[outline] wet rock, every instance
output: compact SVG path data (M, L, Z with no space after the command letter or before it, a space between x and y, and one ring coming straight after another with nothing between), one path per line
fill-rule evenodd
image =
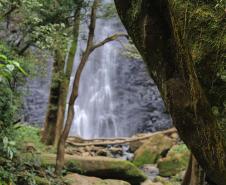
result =
M143 145L144 141L138 140L139 141L134 141L130 142L130 149L133 153L134 152L142 145Z
M114 147L112 147L108 150L114 155L123 155L123 151L122 148Z
M147 175L150 180L154 180L156 176L157 177L159 174L159 170L156 166L156 165L147 164L143 166L142 166L141 170Z
M105 156L106 157L111 155L109 151L105 149L102 149L96 152L97 157L98 156Z
M140 185L164 185L160 182L153 182L150 180L148 180L146 181Z

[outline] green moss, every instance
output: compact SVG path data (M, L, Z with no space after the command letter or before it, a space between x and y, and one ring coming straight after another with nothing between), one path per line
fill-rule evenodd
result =
M85 174L86 171L82 168L82 166L80 162L76 160L68 160L65 165L66 165L68 171L75 172L81 174Z
M140 147L138 150L136 150L133 163L137 166L140 167L145 164L155 164L159 158L162 152L171 148L173 144L173 140L161 134L158 134L152 137L141 146Z
M175 145L174 148L173 146L169 152L169 154L172 153L187 153L188 151L188 149L186 145L185 144L181 144L179 145Z
M133 163L134 164L139 167L140 167L145 164L154 164L157 160L159 157L158 153L151 153L150 151L146 150L141 154L143 155L141 155L134 160Z
M39 177L40 176L36 176L34 177L36 184L37 185L51 185L51 184L47 179Z
M158 163L158 167L160 171L160 175L166 177L174 176L180 172L186 169L187 165L188 165L189 157L190 153L185 145L184 144L182 145L174 146L169 152L166 158L161 159Z
M56 148L44 145L41 141L40 130L40 128L35 127L27 125L18 125L16 131L15 136L15 140L17 144L19 150L23 149L26 145L32 143L37 151L43 152L48 151L48 153L55 153L56 149Z
M129 12L130 17L134 20L134 18L135 20L140 13L141 11L142 0L135 0L137 1L132 1L132 7Z
M160 168L160 175L163 176L167 177L172 176L181 171L182 169L183 171L186 167L186 163L185 163L179 159L175 159L171 160L160 162L158 167Z

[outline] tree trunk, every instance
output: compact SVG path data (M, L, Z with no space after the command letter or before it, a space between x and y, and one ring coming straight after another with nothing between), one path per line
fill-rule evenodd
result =
M64 123L66 106L67 101L67 97L69 88L70 79L73 67L74 59L77 46L78 37L79 35L80 15L81 6L79 6L75 13L74 18L73 38L73 39L70 50L69 49L68 61L66 61L64 75L65 73L65 77L61 83L61 89L59 99L58 111L57 115L56 132L55 138L54 145L57 146L59 141L60 136L62 133Z
M83 54L82 58L77 71L76 74L73 86L72 94L69 101L68 114L64 130L63 131L59 140L57 152L56 167L56 171L55 169L56 174L60 174L62 170L64 163L65 146L67 137L68 137L72 123L73 123L74 113L74 104L76 99L78 95L78 90L81 73L86 63L89 56L89 53L85 54Z
M115 40L119 37L124 36L128 36L124 33L117 33L108 37L102 41L96 44L94 44L94 36L96 24L96 16L97 10L100 0L94 0L92 7L92 10L90 20L89 31L87 43L86 48L82 55L78 68L75 75L75 79L74 79L72 91L69 102L69 107L68 111L69 111L66 122L65 127L59 141L57 153L56 166L55 173L59 175L61 173L64 163L65 144L73 121L74 113L74 104L78 95L78 90L80 82L80 78L83 70L86 64L91 53L96 49L102 46L107 43Z
M183 181L182 184L183 185L205 185L205 174L201 167L198 163L194 156L191 154L188 167Z
M75 78L73 84L72 92L70 97L68 110L68 114L64 130L63 131L59 140L57 151L56 165L55 172L56 174L60 175L62 171L64 164L64 160L65 148L66 140L69 134L71 126L73 121L74 115L74 104L76 99L78 95L78 90L81 73L89 56L90 52L90 48L92 47L93 43L94 34L96 21L96 12L99 1L100 0L94 0L93 6L92 7L91 20L89 28L89 35L85 52L82 55L82 57L80 63L76 72Z
M68 114L66 124L62 134L61 135L60 139L58 143L57 153L56 164L55 173L57 174L61 174L62 168L63 170L64 163L65 147L66 140L68 136L70 129L70 127L71 125L67 123L72 123L74 116L74 108L73 110L74 104L69 104Z
M78 34L79 34L80 12L82 4L82 0L79 5L75 12L74 19L73 34L73 38L71 47L69 51L68 61L65 61L62 57L60 52L56 58L56 60L54 66L53 73L52 84L56 84L57 82L57 90L58 94L56 95L55 96L56 88L56 87L51 88L50 94L50 98L48 112L46 118L44 131L43 135L42 140L45 144L57 146L59 139L63 129L64 119L66 104L67 97L69 86L70 78L73 66L74 58L77 46ZM61 75L61 79L54 79L54 74L58 74L60 73ZM55 110L52 110L51 107L55 107ZM51 100L54 99L54 101ZM56 66L59 65L58 67ZM51 117L52 119L49 118Z
M60 73L61 72L62 74L62 69L64 66L64 59L62 56L61 51L55 51L55 61L53 67L52 81L51 84L50 95L49 99L48 108L44 125L44 131L42 136L42 140L45 144L50 145L51 145L54 143L56 134L57 122L57 115L59 107L58 108L59 102L59 98L62 92L61 91L61 81L59 76L56 77L55 75Z
M219 185L225 185L226 179L226 143L218 124L213 115L205 95L199 83L189 51L184 44L178 29L179 27L173 17L168 0L118 0L114 0L120 17L128 32L147 65L150 73L152 77L155 81L158 87L166 105L172 117L174 125L177 129L179 134L182 139L191 150L197 160L212 181Z
M192 167L191 180L190 185L205 185L205 174L201 167L198 163L194 156L192 154Z

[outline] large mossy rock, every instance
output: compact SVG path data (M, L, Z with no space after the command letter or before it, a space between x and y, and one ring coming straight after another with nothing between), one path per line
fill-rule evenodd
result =
M93 176L105 179L115 179L124 180L131 183L133 185L138 185L142 182L146 180L147 177L146 177L142 171L135 166L135 165L128 161L118 159L103 157L84 157L73 155L66 155L65 158L65 166L68 171L76 173L83 174L81 175ZM52 154L45 154L41 155L41 161L42 165L46 166L50 166L55 165L55 162L56 156Z
M41 177L35 176L34 179L37 185L51 185L51 182L46 179Z
M131 185L127 182L118 180L114 180L108 179L104 180L99 178L93 177L89 177L77 174L70 174L64 177L64 178L66 182L70 185Z
M165 158L160 159L157 166L158 166L160 174L160 176L167 177L174 176L180 172L184 170L186 170L187 164L188 166L189 157L190 153L186 146L187 145L182 144L180 145L176 145L173 147L171 149Z
M158 134L152 137L139 147L135 152L133 163L137 166L140 167L144 165L145 164L155 164L161 155L162 154L166 151L170 149L173 145L174 144L174 140L162 134Z

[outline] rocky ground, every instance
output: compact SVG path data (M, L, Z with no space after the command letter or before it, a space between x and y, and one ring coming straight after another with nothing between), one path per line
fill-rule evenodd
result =
M148 134L143 134L137 135L131 138L120 138L113 140L96 140L92 142L78 138L69 138L66 151L68 155L75 156L81 156L80 160L76 159L80 162L79 169L86 171L82 174L96 176L96 177L120 179L135 185L179 185L183 178L189 158L189 152L185 145L180 140L175 130L169 130L169 132L160 132L152 135ZM128 177L128 168L133 168L136 172L129 175ZM106 173L110 174L109 176L104 173L99 172L104 169ZM131 167L126 168L124 162ZM89 165L85 165L81 163L89 163ZM120 175L116 173L119 169ZM100 159L101 164L97 162ZM96 166L92 164L96 162ZM92 172L88 171L92 168ZM122 142L126 140L129 142ZM131 176L137 176L135 178Z
M101 139L91 140L84 140L80 138L69 138L67 142L65 161L65 167L64 180L67 184L76 185L135 185L177 185L181 184L189 159L189 151L179 138L175 129L171 129L163 132L145 134L141 134L128 138ZM44 168L48 167L54 169L56 158L56 154L51 148L38 152L37 145L30 143L24 145L26 153L21 156L25 161L29 161L34 158L34 153L37 154L41 164ZM37 182L38 185L47 185L52 184L44 179L46 178L40 177Z

